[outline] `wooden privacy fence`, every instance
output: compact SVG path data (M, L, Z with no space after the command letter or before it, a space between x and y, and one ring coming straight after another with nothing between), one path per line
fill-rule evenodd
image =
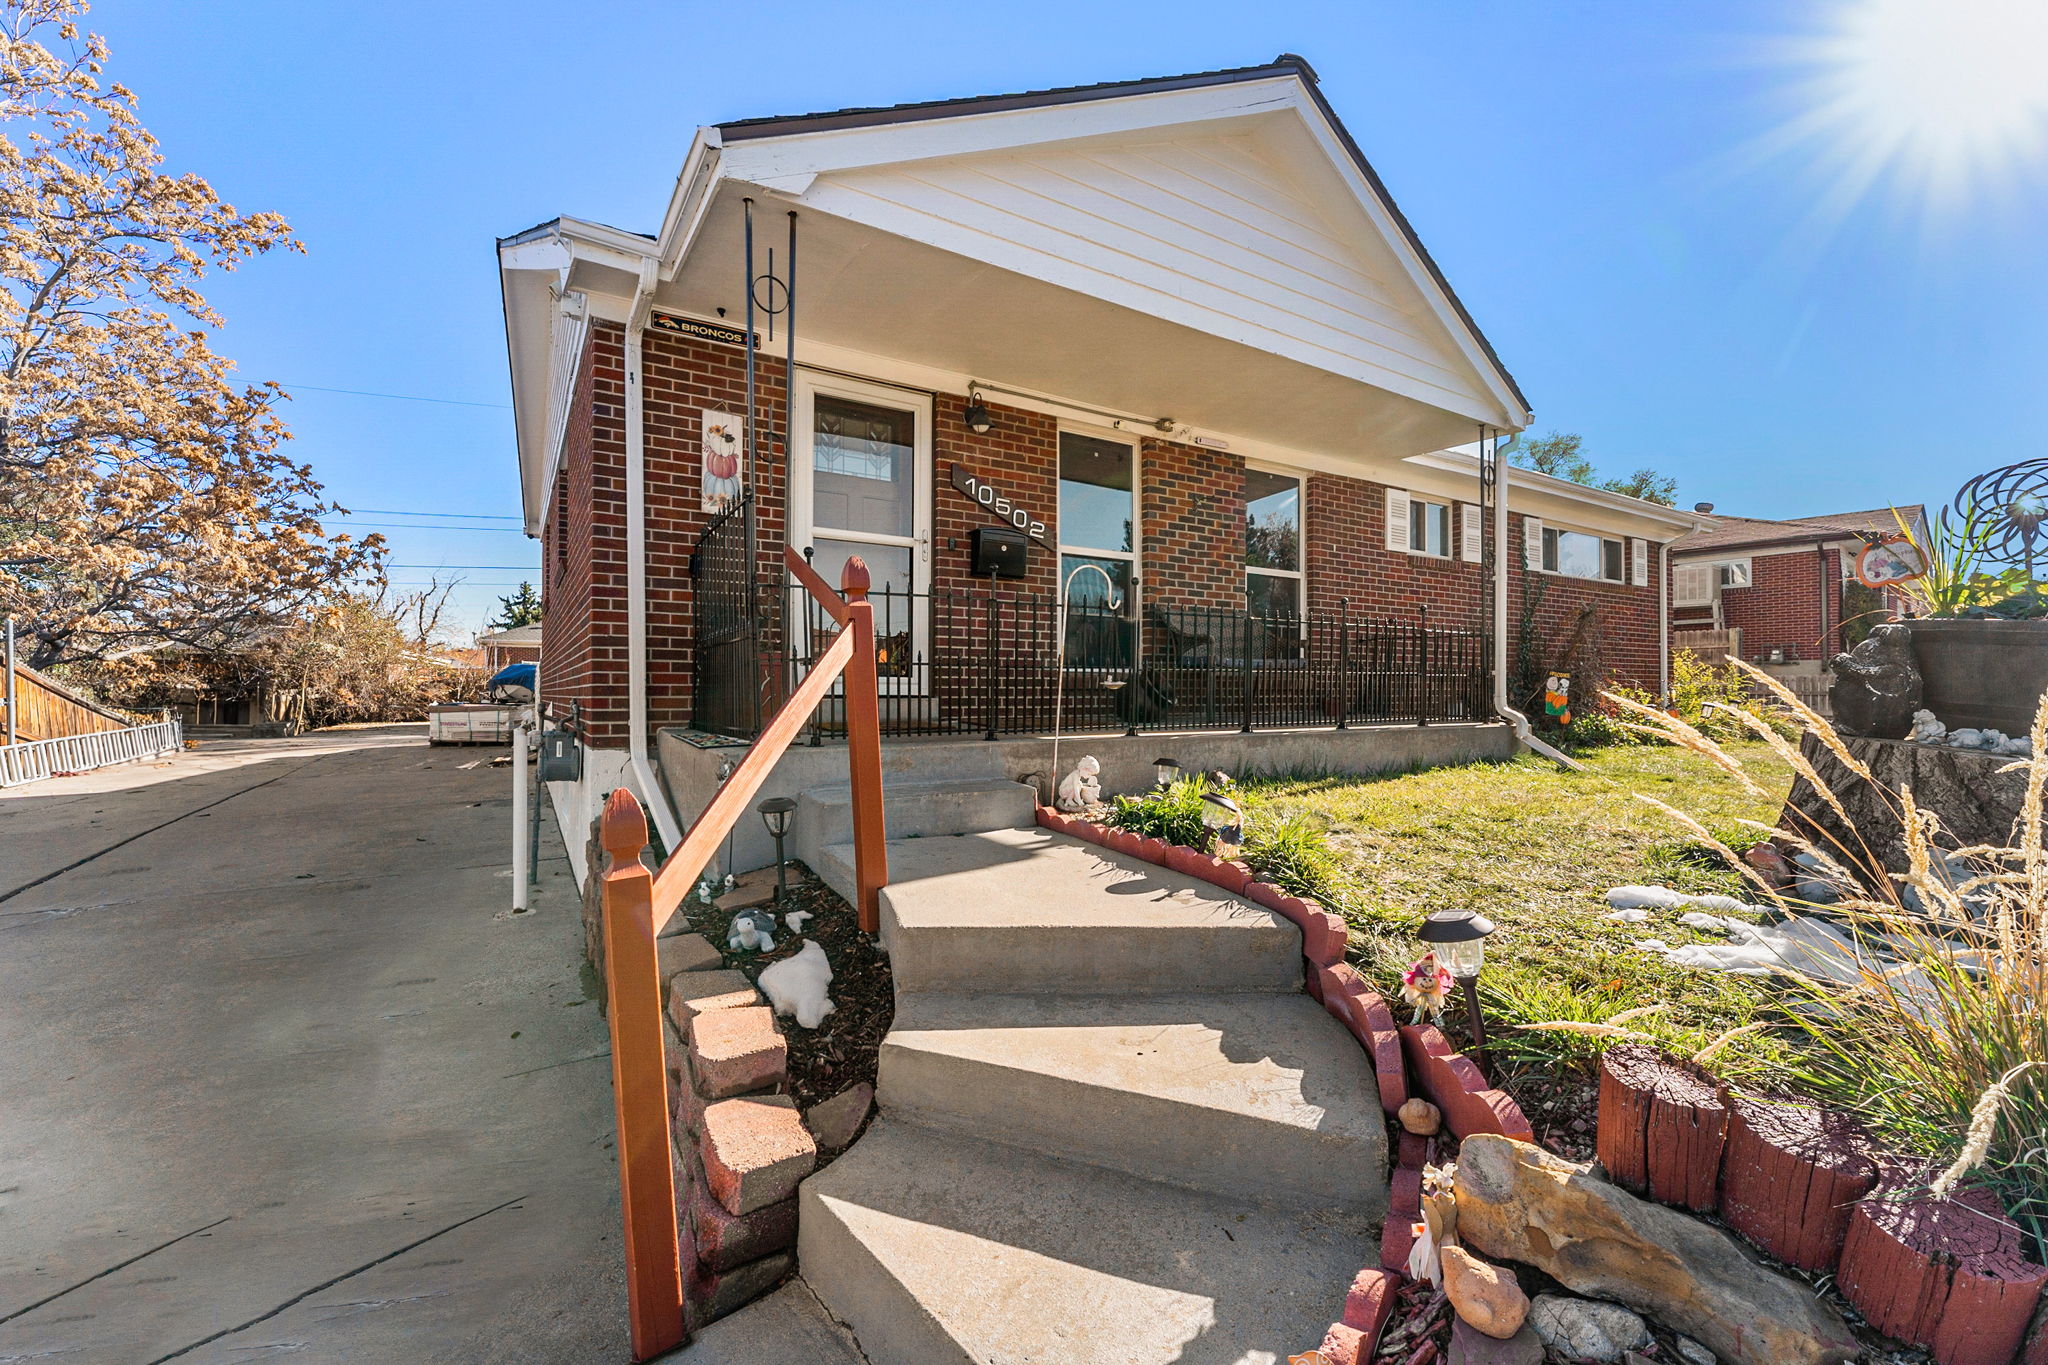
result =
M6 717L7 695L0 687L0 737L9 733L5 721L11 718L13 737L17 743L120 730L135 724L137 719L91 702L31 668L16 663L13 678L13 700L17 713Z
M837 628L809 673L781 706L670 857L651 873L640 861L648 839L644 812L629 790L615 789L603 811L600 836L609 858L602 882L604 938L633 1359L645 1360L681 1345L687 1336L662 1020L662 994L656 940L813 711L844 674L859 925L870 934L878 929L879 893L887 878L881 779L877 654L869 570L858 556L846 562L840 597L795 553L785 550L786 565Z

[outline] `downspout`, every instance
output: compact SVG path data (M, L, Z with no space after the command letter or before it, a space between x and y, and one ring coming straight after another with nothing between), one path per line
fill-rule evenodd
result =
M1659 694L1668 706L1671 700L1671 581L1670 542L1666 541L1659 546L1659 641L1660 677Z
M1482 458L1492 458L1495 489L1494 624L1494 709L1511 725L1517 738L1526 746L1569 769L1583 772L1583 766L1535 735L1527 717L1510 704L1508 696L1509 543L1510 526L1506 453L1495 435L1490 452L1482 452Z
M652 815L666 849L673 851L681 841L681 830L651 764L648 750L647 583L643 369L643 335L651 314L658 262L649 258L640 268L628 321L625 348L626 462L625 477L628 614L628 718L629 768L642 801Z

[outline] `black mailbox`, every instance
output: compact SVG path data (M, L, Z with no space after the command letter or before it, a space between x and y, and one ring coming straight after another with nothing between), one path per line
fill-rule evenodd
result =
M540 735L539 760L539 780L543 782L579 782L582 773L581 748L572 732L564 729L555 728L542 731Z
M972 570L975 575L1017 579L1026 576L1028 560L1028 540L1023 532L1007 527L983 526L972 531Z

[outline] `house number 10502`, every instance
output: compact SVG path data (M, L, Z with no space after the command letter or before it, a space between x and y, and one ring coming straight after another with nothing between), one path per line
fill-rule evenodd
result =
M1045 537L1046 524L957 461L951 467L951 481L954 488L998 519L1014 527L1042 545L1050 547Z

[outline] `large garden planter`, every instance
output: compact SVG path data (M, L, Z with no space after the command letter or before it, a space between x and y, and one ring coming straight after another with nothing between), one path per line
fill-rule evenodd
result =
M2048 620L2011 621L2007 620L1930 618L1910 621L1914 657L1923 679L1925 707L1950 728L1995 728L2013 736L2027 733L2043 693L2048 691Z

